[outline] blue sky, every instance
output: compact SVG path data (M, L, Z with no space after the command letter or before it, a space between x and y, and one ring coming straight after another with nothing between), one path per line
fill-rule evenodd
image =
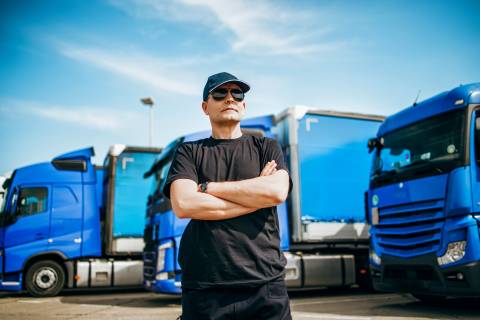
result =
M179 135L209 128L208 118L201 113L201 94L206 78L215 72L228 71L249 82L252 88L247 97L247 116L255 116L280 112L290 106L301 105L324 109L390 115L411 104L421 89L420 100L461 84L480 81L479 54L480 50L479 1L290 1L150 0L60 1L6 0L0 2L0 145L1 152L0 174L28 164L49 160L57 154L93 145L97 155L95 161L101 164L110 144L148 145L148 109L138 99L149 96L156 100L154 145L163 146Z

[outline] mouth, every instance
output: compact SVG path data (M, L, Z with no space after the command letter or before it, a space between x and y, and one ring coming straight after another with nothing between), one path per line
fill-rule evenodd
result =
M229 107L225 108L221 111L223 112L232 111L238 112L239 111L235 108Z

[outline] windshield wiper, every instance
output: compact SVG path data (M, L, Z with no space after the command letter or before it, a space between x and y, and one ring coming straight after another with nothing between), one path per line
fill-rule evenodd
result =
M428 172L433 172L439 174L445 173L446 169L444 165L450 163L459 157L456 155L449 156L447 157L443 157L431 159L432 160L422 159L418 160L402 167L384 171L380 169L375 170L373 176L371 176L371 180L377 182L381 182L392 181L403 179L410 177L414 177L421 176Z
M381 169L377 169L374 173L373 177L371 178L374 180L380 179L383 180L394 176L399 172L395 169L394 169L386 171L382 171Z
M452 161L453 159L442 158L438 159L439 158L430 160L425 159L421 159L400 168L399 172L407 171L413 168L417 169L424 169L422 168L431 169L436 171L439 173L443 173L445 172L444 168L441 167L441 164L448 163Z

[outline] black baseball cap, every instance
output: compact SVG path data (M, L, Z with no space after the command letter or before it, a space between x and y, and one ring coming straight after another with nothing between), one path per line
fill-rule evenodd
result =
M239 79L235 76L229 73L225 72L222 72L209 76L208 78L203 91L203 101L208 101L208 95L216 88L224 84L229 83L236 83L242 90L242 91L246 93L250 90L250 86L245 82Z

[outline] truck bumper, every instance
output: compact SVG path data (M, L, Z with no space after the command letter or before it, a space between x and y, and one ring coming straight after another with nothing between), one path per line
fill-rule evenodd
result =
M473 262L462 265L444 268L440 268L437 263L436 255L432 254L413 258L405 259L389 256L382 256L382 267L371 265L370 270L374 288L379 291L400 292L418 294L447 296L470 297L480 296L480 261Z
M182 293L181 284L177 281L172 280L174 279L171 279L167 280L159 280L147 281L149 280L144 281L144 288L149 291L156 292L154 293L175 294L180 294Z
M4 278L0 278L0 291L11 291L18 292L23 290L23 273L14 273L16 274L11 274Z
M17 282L4 281L0 281L0 291L11 291L18 292L22 290L22 286L21 283Z

